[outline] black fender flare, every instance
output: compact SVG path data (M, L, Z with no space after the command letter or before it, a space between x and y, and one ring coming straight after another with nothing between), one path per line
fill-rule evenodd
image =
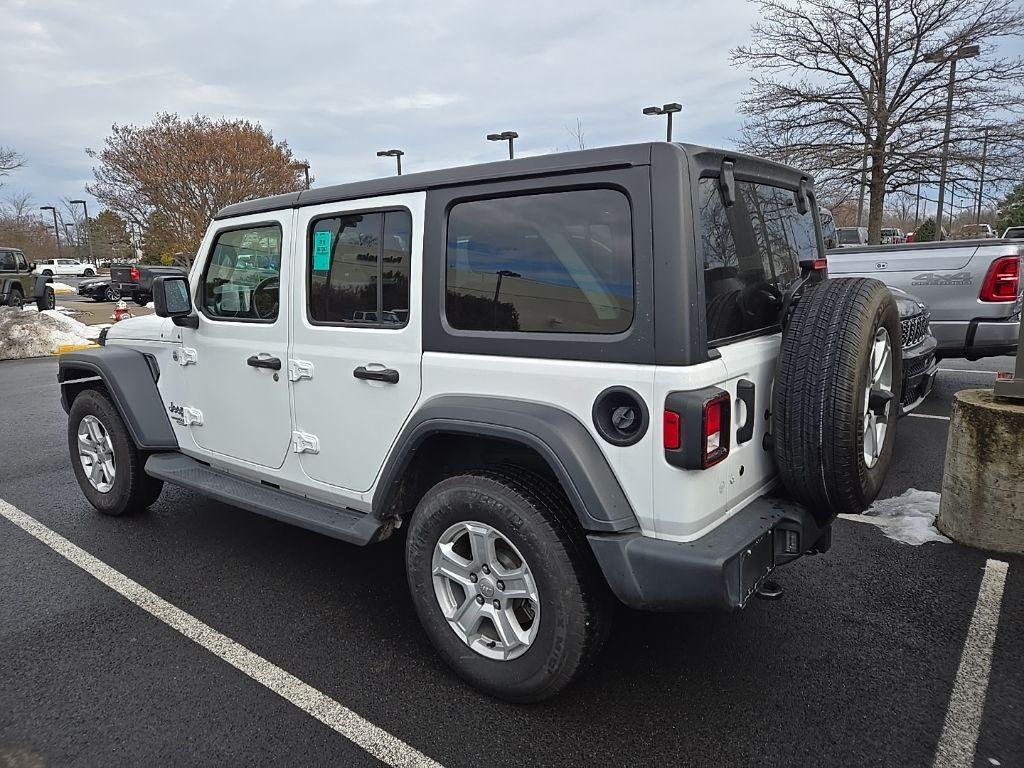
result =
M400 480L418 449L428 437L438 434L463 434L498 438L522 444L534 450L545 460L566 493L583 529L588 531L617 532L638 528L638 523L631 505L594 437L573 414L553 406L534 402L486 396L442 395L429 400L414 413L393 446L377 484L372 506L374 515L383 515Z
M35 281L34 296L36 300L43 298L45 294L46 287L53 282L52 276L38 276Z
M69 412L74 397L91 382L100 380L109 394L136 445L142 450L177 450L178 444L157 386L158 370L151 357L137 350L114 346L65 353L59 357L58 380L61 386L61 401L65 411Z

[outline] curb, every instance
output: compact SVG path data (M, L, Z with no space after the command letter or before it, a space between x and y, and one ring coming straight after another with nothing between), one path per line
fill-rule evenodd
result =
M70 352L93 348L99 348L99 345L95 343L89 343L85 344L63 345L59 346L54 354L56 357L64 354Z

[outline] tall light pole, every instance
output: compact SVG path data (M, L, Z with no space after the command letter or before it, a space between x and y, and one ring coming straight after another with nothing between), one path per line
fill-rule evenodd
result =
M648 116L663 115L667 115L667 126L666 141L672 142L673 114L681 111L682 105L678 103L667 103L660 107L654 106L647 107L643 109L643 114Z
M379 157L395 157L397 166L397 175L402 175L402 161L401 159L405 152L402 149L392 149L377 151L376 154Z
M73 246L72 236L69 228L74 226L74 224L70 222L64 222L63 224L67 241L70 247L78 247L76 242Z
M96 263L93 251L92 233L86 200L83 199L69 200L70 205L75 205L79 204L83 206L84 216L90 261L94 264Z
M957 60L973 58L980 55L980 47L976 45L963 45L950 53L936 51L925 56L924 61L931 63L943 63L949 61L950 68L945 121L942 145L936 219L939 223L938 238L942 239L942 220L948 162L949 145L952 117Z
M500 133L492 133L487 135L486 137L488 141L508 141L508 145L509 159L514 159L513 141L520 136L516 131L504 131Z
M47 210L51 211L53 218L53 226L57 243L58 258L62 256L59 228L57 220L57 213L55 207L51 206L42 206L40 210Z
M983 202L983 193L985 178L988 140L991 127L987 126L982 129L983 133L983 138L980 171L977 206L975 224L980 224L980 220Z

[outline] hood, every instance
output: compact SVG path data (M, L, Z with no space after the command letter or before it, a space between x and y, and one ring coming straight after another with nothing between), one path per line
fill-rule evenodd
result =
M165 337L162 332L166 324L172 324L169 318L164 318L152 315L130 318L113 324L108 330L105 338L108 342L119 339L132 340L170 340L169 336Z

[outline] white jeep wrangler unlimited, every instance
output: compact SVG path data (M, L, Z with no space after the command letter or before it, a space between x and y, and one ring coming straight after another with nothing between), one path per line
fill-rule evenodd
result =
M85 497L102 513L116 515L148 507L166 482L355 544L371 545L403 529L409 587L423 627L442 657L465 679L493 695L520 702L541 700L560 691L601 648L615 599L638 609L741 608L775 568L806 553L826 551L835 514L859 511L876 496L891 458L902 379L899 312L883 284L867 279L827 280L812 180L799 171L736 153L678 144L654 143L552 155L315 189L228 206L215 217L188 278L165 276L153 284L157 315L120 322L107 332L103 348L64 355L59 368L72 463Z

